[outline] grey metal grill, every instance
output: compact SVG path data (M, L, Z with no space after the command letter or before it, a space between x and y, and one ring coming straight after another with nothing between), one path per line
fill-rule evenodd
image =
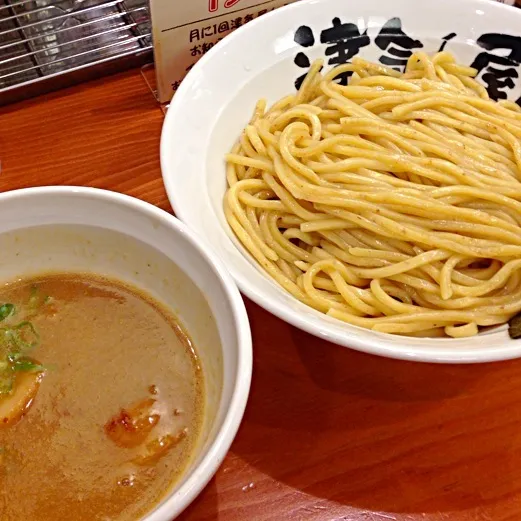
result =
M148 0L0 0L0 98L4 93L53 78L82 70L85 78L85 69L92 66L106 64L120 58L150 55L152 44Z

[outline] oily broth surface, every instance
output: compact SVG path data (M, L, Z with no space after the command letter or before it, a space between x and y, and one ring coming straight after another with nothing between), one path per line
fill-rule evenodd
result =
M4 463L0 470L0 520L5 521L28 519L35 521L134 521L156 505L168 491L187 465L202 424L204 404L202 375L191 341L173 318L151 299L120 283L86 275L59 275L53 274L13 284L0 290L0 301L23 306L34 283L44 294L52 297L51 306L31 320L41 336L41 343L34 351L33 357L48 368L35 400L27 415L17 424L0 430L0 445L4 450ZM124 408L149 397L156 399L156 410L160 415L160 421L153 430L153 437L186 431L188 435L154 465L141 467L131 461L143 451L143 447L119 448L106 436L104 425ZM151 386L156 386L157 394L151 397Z

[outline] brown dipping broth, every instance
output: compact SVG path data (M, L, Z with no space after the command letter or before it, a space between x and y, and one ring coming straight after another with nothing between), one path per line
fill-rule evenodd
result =
M40 343L29 355L45 367L45 372L34 400L24 417L13 425L0 426L0 520L5 521L28 519L35 521L135 521L152 509L164 497L188 464L202 426L204 403L202 373L191 341L172 315L150 298L119 282L80 274L76 275L48 275L7 285L0 292L0 303L13 303L22 315L35 286L41 301L31 321L40 336ZM133 447L118 435L135 426L126 422L138 405L145 403L146 435Z

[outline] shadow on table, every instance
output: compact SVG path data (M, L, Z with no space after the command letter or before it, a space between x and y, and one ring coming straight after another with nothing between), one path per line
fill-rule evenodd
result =
M508 396L513 386L508 377L521 374L521 364L517 362L468 366L431 365L383 359L332 345L288 326L253 304L248 302L254 335L254 377L250 399L241 433L233 447L234 452L260 471L287 485L317 497L360 508L392 512L425 512L473 509L491 505L512 491L514 479L519 483L516 461L520 459L518 395Z

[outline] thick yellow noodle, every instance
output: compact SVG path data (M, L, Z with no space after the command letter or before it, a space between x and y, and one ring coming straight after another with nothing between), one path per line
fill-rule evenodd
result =
M257 104L253 117L230 154L226 155L228 188L224 202L225 216L239 240L270 276L299 300L320 311L348 323L381 332L408 335L464 337L477 334L479 327L505 323L521 309L521 113L516 104L489 100L486 90L473 79L476 70L456 64L451 54L443 52L430 57L420 52L410 57L405 74L359 59L321 75L322 62L314 62L299 92L286 97L267 109L265 100ZM348 86L339 85L334 78L347 70L353 72Z

